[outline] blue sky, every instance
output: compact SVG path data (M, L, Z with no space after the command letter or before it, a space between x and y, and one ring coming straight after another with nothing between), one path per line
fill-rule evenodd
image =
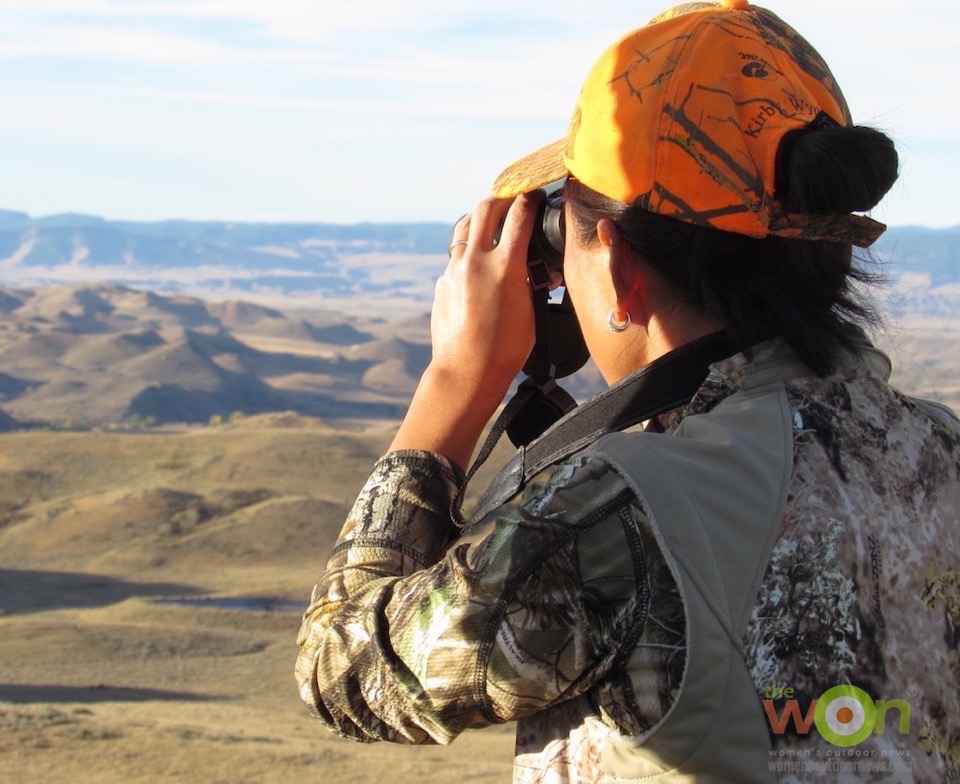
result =
M0 0L0 137L5 158L0 166L0 209L22 210L36 216L71 211L118 219L194 219L334 222L454 220L487 192L494 177L511 160L563 135L584 75L602 50L620 35L640 25L669 4L642 0L596 2L400 0ZM903 170L901 181L873 215L893 225L960 225L960 200L954 195L960 171L960 110L952 87L960 82L960 7L942 0L769 0L765 4L802 32L826 57L846 94L856 121L877 125L898 140Z

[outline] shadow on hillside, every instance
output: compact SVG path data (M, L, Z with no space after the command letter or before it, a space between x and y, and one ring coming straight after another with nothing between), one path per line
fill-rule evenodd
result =
M175 422L202 423L217 415L226 417L238 411L251 415L292 410L305 415L333 419L340 418L399 419L406 412L407 400L358 400L356 390L330 394L314 391L276 390L257 379L237 375L217 391L189 389L179 384L156 384L144 389L130 401L127 414L145 418L150 417L161 423Z
M17 703L90 703L168 701L197 702L208 702L224 700L221 696L145 688L114 687L104 685L84 686L0 684L0 702Z
M131 582L103 575L34 570L0 569L0 612L6 616L59 609L90 608L112 605L133 597L154 597L191 595L199 592L195 587L172 583L143 583Z

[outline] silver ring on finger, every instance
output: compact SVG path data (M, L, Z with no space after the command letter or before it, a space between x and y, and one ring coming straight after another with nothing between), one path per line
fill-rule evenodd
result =
M448 247L448 255L452 255L453 249L458 246L465 246L468 244L467 240L461 239L460 240L456 240L451 243Z

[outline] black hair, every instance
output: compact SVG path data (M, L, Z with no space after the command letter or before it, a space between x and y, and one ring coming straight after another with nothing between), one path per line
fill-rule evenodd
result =
M564 190L581 244L596 242L596 223L602 218L612 219L631 248L658 273L678 300L724 323L737 349L745 352L761 341L780 335L815 373L823 376L834 370L842 350L855 348L863 327L876 327L882 321L866 287L880 278L854 261L852 245L833 241L785 238L772 235L759 239L692 224L603 197L571 177ZM788 214L841 215L874 208L898 177L898 157L893 143L883 132L862 126L797 131L786 137L779 150L775 196Z

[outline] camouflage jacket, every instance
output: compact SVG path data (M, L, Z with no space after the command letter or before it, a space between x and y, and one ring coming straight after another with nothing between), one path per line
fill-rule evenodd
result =
M709 735L725 737L722 709L712 716L696 695L702 611L712 597L694 584L672 531L688 526L683 500L650 483L642 464L619 463L603 440L551 469L512 502L461 531L450 511L463 479L460 470L435 454L395 452L381 458L355 503L303 619L296 672L303 700L332 731L353 739L448 743L466 728L517 721L516 782L594 782L613 780L606 761L611 738L630 755L641 755L699 710L710 728L691 743L709 748ZM735 410L757 376L785 402L785 477L764 554L741 581L747 590L744 617L720 619L730 628L728 646L745 674L751 723L767 756L744 776L724 776L701 757L698 768L667 752L642 776L682 774L684 781L745 780L795 782L859 780L960 781L960 662L956 644L960 613L960 567L957 544L960 509L960 425L949 412L905 398L886 384L890 364L870 348L826 380L811 375L776 341L716 364L690 406L653 424L658 431L611 436L649 448L708 432L723 410ZM751 485L725 460L721 443L709 473L718 492ZM759 516L758 504L744 502L741 519ZM756 431L747 442L768 443L771 434ZM705 519L702 525L722 529L728 522Z

